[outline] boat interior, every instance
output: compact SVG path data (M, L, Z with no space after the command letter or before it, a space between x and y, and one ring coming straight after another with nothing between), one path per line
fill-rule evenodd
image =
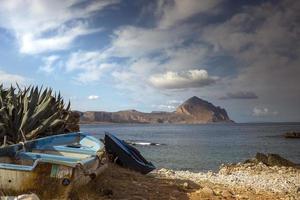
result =
M74 167L79 163L83 165L88 165L89 163L94 161L98 151L104 148L104 144L94 137L83 133L71 133L69 134L64 134L46 137L23 143L25 144L20 144L13 145L6 147L0 148L0 169L9 169L31 171L41 162L48 163L59 164L67 166Z

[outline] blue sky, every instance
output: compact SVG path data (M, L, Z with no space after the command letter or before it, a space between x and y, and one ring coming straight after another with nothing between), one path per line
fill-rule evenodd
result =
M0 8L0 81L6 85L17 83L24 85L34 84L52 87L63 94L65 98L71 100L72 108L80 111L95 110L114 111L128 109L135 109L146 112L159 110L174 111L179 104L191 96L198 96L226 109L232 119L238 122L277 121L300 121L300 109L299 105L300 93L300 56L300 23L300 2L291 0L273 1L180 0L134 0L130 1L114 0L90 1L82 0L30 0L26 1L16 0L1 0Z

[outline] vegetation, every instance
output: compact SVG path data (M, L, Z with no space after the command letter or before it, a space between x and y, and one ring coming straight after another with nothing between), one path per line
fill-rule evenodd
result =
M11 144L46 136L56 134L67 132L68 121L71 115L70 106L70 101L66 106L60 94L54 94L51 88L41 88L32 86L21 88L17 84L17 87L4 88L3 85L0 85L0 144Z

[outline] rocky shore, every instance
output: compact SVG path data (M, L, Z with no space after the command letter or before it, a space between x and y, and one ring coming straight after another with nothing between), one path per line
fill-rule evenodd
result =
M241 164L242 163L234 165L227 165L221 166L220 170L215 173L211 172L203 173L204 172L195 173L187 171L176 171L165 169L161 169L156 172L163 177L186 180L190 180L203 186L202 190L198 191L199 194L209 192L211 194L210 198L216 197L216 199L224 199L222 198L236 199L300 199L300 170L292 167L268 166L262 163L254 164L256 163L249 163ZM209 187L205 185L209 183L213 184Z
M257 154L255 158L242 163L226 165L222 165L217 172L208 171L204 172L177 171L168 169L158 169L147 175L143 175L120 167L111 163L107 170L96 179L92 181L88 184L71 192L70 199L75 200L81 199L86 200L100 199L145 200L151 199L168 200L189 200L208 199L217 200L226 199L231 200L235 199L274 200L300 200L300 170L298 165L295 165L291 162L275 154L263 155L265 154ZM28 198L21 199L39 199L29 194Z
M96 180L79 191L73 192L73 198L84 199L180 199L189 199L193 200L202 199L255 199L266 200L283 199L296 200L300 199L300 169L294 166L287 166L277 165L273 166L260 162L256 159L252 159L244 163L233 164L229 165L222 165L218 172L204 172L176 171L168 169L158 169L145 176L119 167L112 164L107 171Z

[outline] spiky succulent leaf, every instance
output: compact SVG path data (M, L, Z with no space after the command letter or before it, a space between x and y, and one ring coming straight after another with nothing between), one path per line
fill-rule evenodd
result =
M66 107L65 107L62 96L59 92L56 98L52 93L52 88L47 88L43 89L38 87L30 86L21 88L18 84L16 88L12 87L6 89L0 84L0 145L3 141L4 135L7 139L7 144L17 143L25 138L28 139L32 139L49 135L61 133L70 123L66 121L70 119L70 101ZM75 125L76 127L78 122L77 120ZM21 134L24 133L24 136Z

